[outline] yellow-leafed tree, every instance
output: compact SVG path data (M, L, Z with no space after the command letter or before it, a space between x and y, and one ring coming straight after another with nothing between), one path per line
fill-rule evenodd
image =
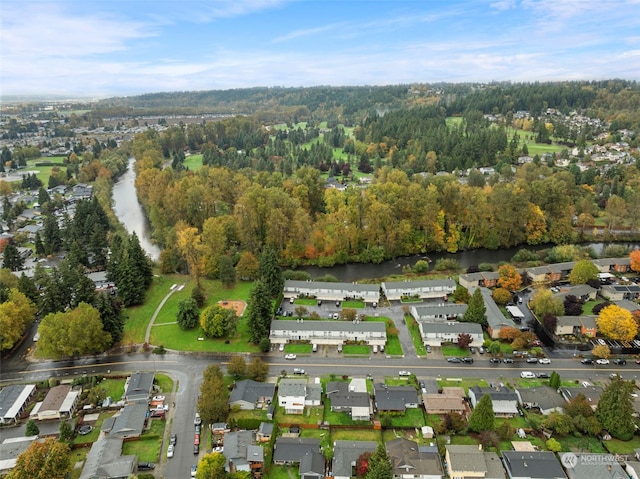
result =
M632 270L636 272L640 272L640 250L635 250L630 253L630 266Z
M498 281L498 285L503 288L509 291L514 291L519 289L522 283L522 279L520 274L518 272L513 266L508 264L503 264L498 270L499 277Z
M615 305L611 305L601 310L596 322L600 333L608 339L630 341L636 336L638 330L638 326L631 313L627 310L619 307Z

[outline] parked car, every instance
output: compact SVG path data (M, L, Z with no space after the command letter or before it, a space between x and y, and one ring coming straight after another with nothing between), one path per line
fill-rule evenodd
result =
M581 360L581 363L587 365L592 365L594 361L590 358L585 358Z
M469 347L469 351L471 354L475 354L476 352L476 348L472 346Z
M481 346L481 347L478 348L479 355L480 354L484 354L485 352L485 348Z
M177 435L175 434L171 434L169 444L175 446L177 443Z
M601 358L596 360L596 364L601 365L607 365L611 362L607 359Z
M195 434L194 437L194 445L199 445L200 443L200 434Z
M343 350L343 345L341 344L340 343L337 347L337 350L340 354Z
M198 455L199 453L199 444L194 444L193 449L193 453L194 455Z
M525 378L529 379L537 377L536 376L533 372L529 371L522 371L520 374L521 378Z
M457 357L450 357L446 360L450 363L461 363L461 359Z
M295 360L297 356L295 355L297 354L290 353L288 354L286 354L285 357L286 360Z
M148 470L152 470L155 468L155 464L150 462L141 462L139 463L138 464L138 470L141 471Z
M281 352L283 352L285 348L285 344L283 343L282 342L279 346L278 350Z
M402 370L400 371L399 371L398 375L402 377L407 377L411 375L411 373L410 371Z
M462 360L463 363L473 363L474 361L472 357L463 357Z
M196 412L194 420L194 425L200 425L202 422L202 420L199 413Z
M154 402L164 402L165 400L165 396L159 395L158 396L154 396L152 400Z
M173 445L169 445L167 451L167 458L172 458L174 454L174 447Z
M373 353L378 353L378 345L373 345Z
M294 368L293 373L295 375L303 375L305 374L305 370L301 368Z
M612 362L617 365L626 365L626 360L621 358L617 358Z
M550 364L551 362L552 361L548 358L540 358L538 361L539 364Z
M507 364L511 364L514 363L514 360L510 358L504 358L503 361L503 363Z
M533 357L530 357L526 359L526 363L531 363L529 364L536 363L538 362L537 358Z
M541 372L537 374L538 379L539 378L548 378L551 376L547 373L545 372Z
M496 364L501 362L501 360L499 358L493 357L488 360L492 363L496 363Z
M197 425L195 425L195 434L199 435L201 432L201 425L199 424Z
M191 477L196 477L197 471L197 464L193 464L191 467Z
M431 353L432 351L432 349L430 345L427 345L426 347L426 351L427 353Z
M312 352L317 352L318 348L318 345L314 343L312 346Z

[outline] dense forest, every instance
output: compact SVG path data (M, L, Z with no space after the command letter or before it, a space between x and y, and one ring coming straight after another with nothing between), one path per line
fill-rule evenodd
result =
M160 260L165 271L182 270L217 277L221 260L230 257L235 265L244 253L257 256L267 245L277 251L285 265L308 263L326 265L353 261L376 262L402 255L483 247L495 248L544 243L562 244L575 242L599 224L606 224L608 231L637 229L640 224L640 176L637 156L632 164L604 165L595 163L578 166L576 160L558 168L555 158L568 158L567 150L520 166L517 158L527 154L527 146L511 128L520 109L528 111L530 137L551 143L551 132L556 132L555 142L581 151L595 142L596 133L613 134L607 127L617 120L616 128L638 126L633 106L640 96L636 83L619 82L512 85L416 87L389 87L386 95L377 95L379 102L373 104L365 92L386 87L337 89L342 95L351 96L361 116L349 126L341 122L345 105L329 102L325 89L285 89L280 93L293 103L313 96L307 108L309 117L291 118L285 126L265 125L263 116L250 115L171 127L161 133L151 130L137 135L129 148L137 160L137 190L152 224L154 239L165 249ZM562 114L545 118L549 109L582 115L599 111L604 115L600 127L578 127L559 136ZM182 166L185 153L201 153L203 166L192 172ZM229 98L269 97L272 89L236 91ZM620 102L618 113L605 111L603 98ZM502 115L500 121L490 121L486 115ZM319 112L331 109L333 114L323 118ZM479 167L492 168L492 173L481 173ZM447 122L455 114L458 122Z

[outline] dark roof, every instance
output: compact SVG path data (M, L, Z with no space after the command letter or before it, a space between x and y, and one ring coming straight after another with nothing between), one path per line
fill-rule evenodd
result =
M137 455L121 456L123 439L118 438L100 437L92 446L86 458L85 463L80 478L84 479L129 477L134 471L137 461Z
M386 443L386 447L393 469L394 477L412 475L414 476L425 475L444 476L444 472L440 456L437 450L432 450L419 447L416 442L403 438L399 438Z
M352 473L352 463L356 461L361 454L365 452L375 452L378 443L374 441L349 441L343 440L334 442L334 453L332 463L332 471L334 476L342 476L351 477Z
M548 386L542 386L531 388L518 388L517 393L524 404L531 404L536 405L543 410L548 410L554 408L562 408L565 406L565 402L561 395L554 389Z
M326 394L329 399L330 399L332 407L368 407L370 404L369 394L364 392L349 391L349 383L345 382L336 381L327 383Z
M258 433L267 436L267 435L271 435L273 431L273 423L265 422L261 422L259 427L258 429Z
M302 438L278 437L275 442L273 456L274 462L279 462L298 463L307 452L312 451L320 451L320 440L317 438Z
M518 401L518 397L514 391L506 387L480 387L476 385L470 388L469 387L469 392L473 392L476 399L479 402L481 398L484 394L490 394L492 401Z
M147 405L142 403L136 403L138 404L127 405L122 409L120 414L114 417L114 421L109 433L110 436L123 437L137 437L141 435L144 427L147 411Z
M307 451L302 457L300 461L299 469L299 473L301 477L305 477L305 475L310 474L324 476L325 464L324 456L318 451Z
M560 463L553 452L545 451L525 452L519 451L502 451L503 461L510 477L514 478L523 477L534 479L566 479L566 476Z
M150 372L136 372L130 376L125 393L123 397L129 401L137 401L142 400L147 401L149 395L152 389L154 377L154 373Z
M418 403L418 395L416 390L414 387L404 386L387 386L383 384L376 384L374 387L375 402L378 410L389 411L404 411L406 408L406 404L413 404Z
M248 447L254 443L253 431L243 430L241 431L237 431L227 432L224 437L224 444L223 455L225 456L227 465L232 461L235 466L245 465L248 463L247 458L247 453Z
M243 380L236 383L235 387L230 395L229 404L232 404L237 401L245 401L251 403L256 403L258 399L264 397L273 398L275 391L275 384L258 382L251 380Z

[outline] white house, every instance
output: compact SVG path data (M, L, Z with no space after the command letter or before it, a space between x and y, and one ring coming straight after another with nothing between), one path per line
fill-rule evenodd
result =
M425 322L418 322L424 345L439 346L444 342L456 342L460 334L469 334L472 340L471 344L480 345L483 343L483 333L482 328L479 324L450 321L445 323L433 322Z
M456 284L454 280L450 279L446 280L404 281L400 282L382 282L381 288L388 301L399 300L403 297L418 297L422 299L446 299L448 295L453 294L456 288Z
M320 383L308 383L306 379L294 379L286 378L280 380L278 388L278 402L279 406L285 409L286 414L303 414L305 406L317 406L321 405L322 387Z
M342 344L346 341L363 341L370 345L384 345L387 339L385 323L372 321L322 321L297 319L299 320L275 320L271 322L270 338L271 344L280 344L292 341L308 341L315 344L334 345Z
M364 284L350 283L328 282L287 280L286 279L283 290L284 299L302 297L309 297L322 300L333 301L354 300L358 299L371 303L379 301L380 291L380 284Z

